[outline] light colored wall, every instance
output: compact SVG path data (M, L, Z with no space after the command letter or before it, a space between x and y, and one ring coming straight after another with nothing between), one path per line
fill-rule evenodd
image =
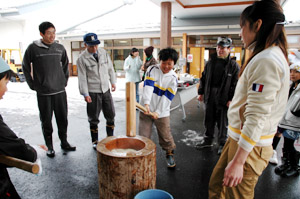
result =
M1 31L0 32L0 48L6 48L15 49L13 48L21 49L23 55L28 46L33 40L37 40L41 38L39 34L38 25L40 24L29 22L31 21L8 21L6 22L0 22Z
M0 49L2 48L15 49L21 49L22 54L23 56L25 52L29 44L30 44L35 40L37 40L41 38L38 28L39 24L34 24L29 22L21 21L12 21L8 22L1 22L0 25L1 29L0 34ZM62 40L58 42L65 46L69 59L71 58L71 42L68 40Z
M0 34L0 48L21 49L23 56L25 52L29 44L30 44L35 40L37 40L41 38L38 27L40 23L30 23L28 20L27 22L23 21L12 21L8 22L1 22L0 25L1 29ZM58 42L61 43L66 48L69 59L71 58L71 41L67 40L62 40Z
M0 34L0 48L5 48L16 49L20 48L20 43L22 46L22 44L24 40L24 33L23 29L24 27L24 23L21 21L14 21L10 22L1 22L0 25L1 29Z
M69 62L70 64L72 62L71 57L71 41L69 40L60 40L59 43L63 45L65 48L68 56Z

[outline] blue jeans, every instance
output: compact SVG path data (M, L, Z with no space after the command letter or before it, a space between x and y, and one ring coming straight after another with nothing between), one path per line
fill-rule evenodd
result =
M297 140L300 136L300 132L299 131L295 131L286 129L285 128L283 132L282 132L284 137L294 140Z
M136 88L136 102L140 103L139 102L139 82L135 82Z

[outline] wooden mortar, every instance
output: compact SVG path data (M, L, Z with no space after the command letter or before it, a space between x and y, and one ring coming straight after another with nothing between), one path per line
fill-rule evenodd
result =
M138 193L146 189L155 189L156 185L156 145L149 139L145 137L136 135L136 118L135 85L134 83L128 82L126 85L126 136L110 136L100 141L97 146L98 173L99 189L99 198L104 199L132 199ZM128 152L125 150L131 150Z

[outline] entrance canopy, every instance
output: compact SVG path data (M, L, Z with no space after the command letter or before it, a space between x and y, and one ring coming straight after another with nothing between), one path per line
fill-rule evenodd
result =
M58 39L64 39L81 40L83 35L88 32L96 32L102 39L129 38L134 34L135 38L142 37L150 37L159 36L160 26L161 3L166 1L158 0L116 0L108 2L104 0L87 0L83 1L63 0L6 0L1 2L0 9L0 23L11 21L20 21L32 24L31 27L37 27L40 22L45 21L50 21L56 26ZM238 34L240 29L239 24L239 17L242 10L253 2L248 0L169 0L172 4L172 35L182 35L183 32L189 34L214 34L222 32L225 34ZM300 34L300 16L296 9L300 7L300 0L281 0L281 5L283 6L287 20L291 22L286 27L288 33L296 34Z

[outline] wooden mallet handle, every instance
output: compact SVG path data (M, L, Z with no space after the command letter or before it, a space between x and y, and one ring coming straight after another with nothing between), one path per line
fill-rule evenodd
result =
M126 85L126 135L129 137L135 137L136 135L136 108L135 104L136 98L135 83L131 82L127 82Z
M38 164L27 161L12 157L3 155L0 155L0 163L5 164L5 165L18 168L31 173L36 174L38 173L40 169Z
M143 111L143 112L147 112L147 109L143 106L137 102L136 103L136 107ZM151 111L150 114L151 116L155 116L154 115Z

